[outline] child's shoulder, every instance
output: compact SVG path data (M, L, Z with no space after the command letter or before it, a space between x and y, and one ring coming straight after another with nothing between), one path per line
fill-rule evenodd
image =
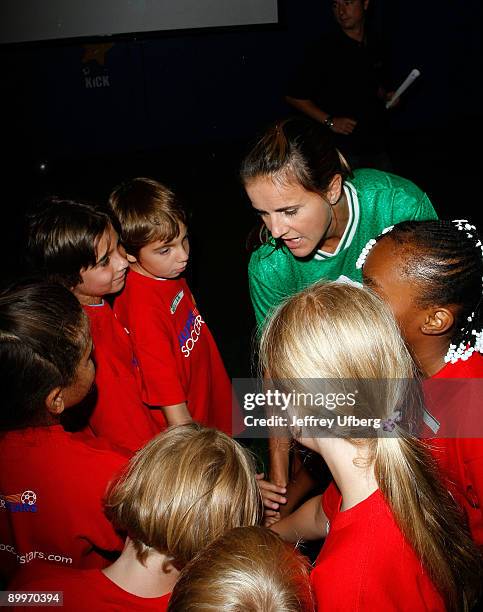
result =
M184 278L170 279L161 279L148 277L131 270L127 276L126 284L124 289L120 296L127 295L131 299L141 295L149 295L168 296L177 291L179 287L188 287Z
M157 319L169 317L174 314L183 298L191 302L193 301L192 294L184 278L164 280L145 277L135 272L130 272L124 291L115 299L114 311L124 325L129 322L132 327L133 321L142 316L149 319L153 317Z

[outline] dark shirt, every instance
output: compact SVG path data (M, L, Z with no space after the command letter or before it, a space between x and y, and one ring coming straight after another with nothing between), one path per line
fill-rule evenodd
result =
M384 104L377 94L379 88L385 81L382 47L373 35L361 44L339 31L325 35L307 51L305 60L288 86L287 95L299 99L309 99L325 112L335 116L351 117L359 122L350 136L336 135L337 145L344 151L355 153L384 150L385 112Z

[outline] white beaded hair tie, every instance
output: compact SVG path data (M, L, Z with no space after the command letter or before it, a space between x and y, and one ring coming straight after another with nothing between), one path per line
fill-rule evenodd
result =
M378 241L372 237L367 243L363 249L357 260L355 265L357 269L361 269L363 266L368 255L370 251L376 243ZM393 229L394 225L390 225L392 226L387 227L381 232L380 236L381 236L389 232Z
M450 344L446 355L443 361L455 364L459 359L466 361L475 351L483 354L483 330L477 331L473 328L469 336L475 336L474 346L469 346L469 340L463 339L459 345L454 344ZM474 247L479 248L483 258L483 246L481 240L477 239L476 235L472 233L477 231L476 226L472 225L465 218L451 221L459 231L464 231L468 239L476 241ZM471 323L475 314L473 311L467 318L468 323ZM462 328L461 331L464 332L466 328ZM482 279L482 287L483 285L483 277Z

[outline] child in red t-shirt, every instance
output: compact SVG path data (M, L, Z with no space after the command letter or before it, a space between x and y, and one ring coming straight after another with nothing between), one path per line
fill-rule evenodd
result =
M191 423L171 428L148 443L130 462L124 474L108 493L106 501L106 510L116 528L127 535L125 547L120 557L111 565L103 570L70 570L44 567L34 576L33 570L15 581L15 588L21 590L63 591L63 606L71 612L125 610L166 610L170 594L181 570L200 550L231 528L256 525L260 516L260 498L250 455L234 440L221 432Z
M185 213L170 190L154 180L138 177L117 187L110 196L110 205L120 224L123 245L126 249L130 270L124 290L115 300L114 309L122 324L129 330L142 377L144 402L153 409L157 408L160 423L170 425L194 421L217 428L228 433L232 433L232 398L231 385L216 345L208 327L198 309L183 274L189 260L189 245Z
M33 264L42 274L63 284L73 291L88 315L94 347L93 356L96 366L96 379L97 395L94 408L89 418L89 424L94 434L131 451L135 451L162 430L141 399L139 373L129 335L117 319L104 297L118 292L123 288L128 268L128 263L118 244L118 235L108 214L87 204L73 201L50 198L42 203L29 217L29 254Z
M396 225L368 246L370 252L360 260L363 270L364 283L375 290L392 308L404 337L425 379L424 387L426 404L422 437L429 439L429 446L445 478L446 484L465 511L475 543L483 547L483 429L481 417L483 406L483 341L482 285L483 269L482 244L476 228L465 220L441 221L408 221Z
M78 302L70 292L60 285L47 283L27 283L9 289L0 295L0 387L2 391L2 407L0 417L0 577L9 578L17 570L35 560L56 562L65 567L105 567L109 554L122 549L123 542L104 516L102 501L108 483L126 463L127 459L105 444L96 443L94 438L66 432L59 421L64 411L82 400L92 387L94 376L88 320Z
M260 351L261 366L266 377L274 383L281 381L282 390L292 399L283 413L295 438L303 445L321 455L333 475L333 482L323 494L308 501L291 515L273 524L272 529L289 540L326 538L311 577L320 610L360 611L379 610L437 611L462 609L475 601L481 578L479 554L450 495L436 476L432 459L424 443L411 434L418 397L413 363L390 310L378 296L365 289L346 284L321 282L308 288L289 299L277 309L262 333Z

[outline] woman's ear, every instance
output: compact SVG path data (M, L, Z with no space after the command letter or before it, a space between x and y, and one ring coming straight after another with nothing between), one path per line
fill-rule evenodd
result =
M53 388L46 398L45 402L47 409L51 414L56 415L60 415L64 410L65 406L61 387Z
M451 309L444 307L435 307L437 308L432 308L427 311L424 322L421 328L422 333L426 335L442 335L449 331L454 326L455 316Z
M336 174L330 181L329 186L327 190L326 195L327 200L331 206L335 206L338 202L341 196L342 192L342 177L340 174Z

